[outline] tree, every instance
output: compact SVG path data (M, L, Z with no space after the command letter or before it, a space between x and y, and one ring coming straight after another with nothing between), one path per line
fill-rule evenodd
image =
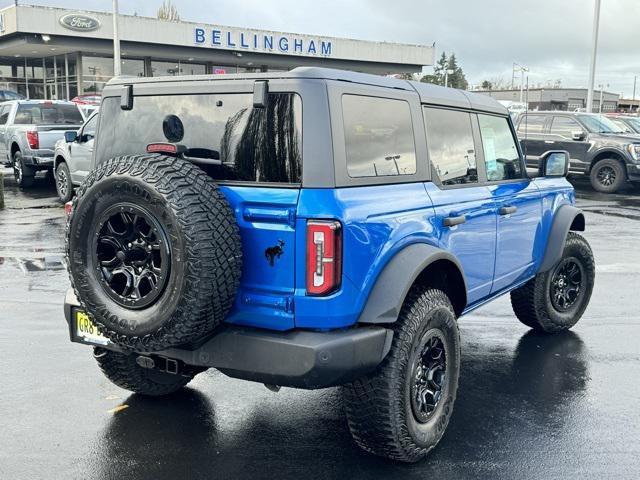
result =
M484 90L492 90L493 86L490 80L484 80L481 84L481 89Z
M452 53L448 60L448 70L453 71L448 76L447 86L454 88L466 90L468 87L468 82L463 72L461 67L457 64L457 60L454 53Z
M457 60L454 53L447 57L446 52L442 52L441 56L434 66L434 74L426 75L421 78L422 82L445 86L445 77L447 81L447 86L455 88L464 89L468 89L468 83L461 67L457 64ZM447 70L454 71L447 75L446 73Z
M161 6L157 12L157 18L161 20L172 21L177 22L181 20L180 16L175 5L172 4L171 0L164 0Z

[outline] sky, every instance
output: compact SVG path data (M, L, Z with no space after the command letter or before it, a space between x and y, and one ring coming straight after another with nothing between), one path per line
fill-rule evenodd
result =
M471 85L487 80L495 83L499 80L511 86L513 62L529 67L529 86L544 86L560 80L562 87L587 87L593 23L594 0L344 0L173 0L183 20L232 26L259 28L280 31L403 43L436 45L436 55L454 52ZM596 79L596 85L603 84L606 90L632 97L634 74L639 77L635 95L640 98L640 0L602 0ZM110 10L112 2L108 0L19 0L23 3L102 11ZM121 13L154 16L162 0L119 0ZM520 76L518 72L515 84L519 86Z

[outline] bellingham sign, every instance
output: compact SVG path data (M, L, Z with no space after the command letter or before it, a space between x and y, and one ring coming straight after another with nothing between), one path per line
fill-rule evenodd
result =
M59 18L60 24L64 27L71 30L78 31L84 31L82 32L97 30L100 26L100 21L90 16L82 14L67 14Z
M332 41L292 35L236 31L217 29L206 29L197 26L194 30L194 44L200 46L206 46L215 48L240 49L251 50L266 53L300 54L308 56L321 56L328 57L332 55Z

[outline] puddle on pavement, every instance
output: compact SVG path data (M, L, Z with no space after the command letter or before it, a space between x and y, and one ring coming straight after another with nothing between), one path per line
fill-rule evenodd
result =
M64 257L60 255L58 256L48 256L36 258L16 257L0 257L0 268L10 265L18 267L25 275L34 272L53 271L64 270L65 268Z

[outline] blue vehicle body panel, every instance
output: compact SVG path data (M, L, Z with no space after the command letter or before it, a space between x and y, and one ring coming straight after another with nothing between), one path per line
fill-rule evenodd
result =
M293 297L294 293L294 275L296 263L295 252L295 214L300 189L245 186L221 186L222 191L230 203L239 226L243 250L243 266L240 285L233 308L227 317L226 322L236 324L280 330L286 330L294 327ZM268 248L281 248L280 256L274 259L272 267L265 252Z
M442 189L432 182L329 189L222 186L222 191L231 203L241 230L244 257L241 283L234 306L226 321L235 324L279 330L298 328L325 330L349 327L356 323L380 273L396 254L410 244L422 242L452 253L461 263L468 288L465 313L521 285L535 275L543 258L555 211L562 205L575 203L575 193L565 178L545 178L478 187ZM341 289L327 297L306 296L306 224L309 219L337 219L343 224L343 271ZM467 222L453 227L443 227L445 217L464 215ZM282 252L271 264L264 251L282 244ZM498 212L502 206L516 206L517 212L502 216Z

